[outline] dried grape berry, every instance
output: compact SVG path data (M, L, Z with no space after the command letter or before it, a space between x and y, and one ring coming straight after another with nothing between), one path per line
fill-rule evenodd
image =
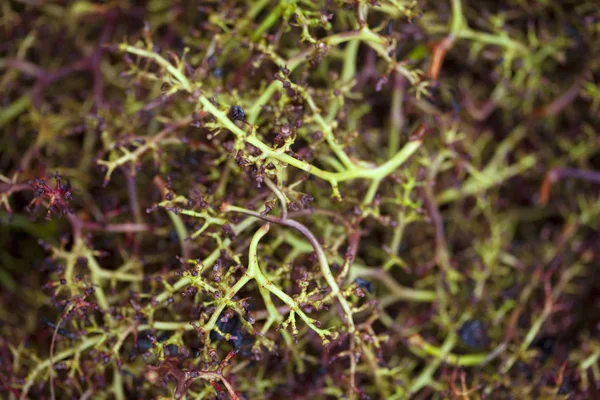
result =
M464 345L470 348L479 349L483 348L487 345L488 341L487 337L483 328L483 324L478 320L471 320L464 323L458 331L460 338Z
M230 342L236 351L242 350L242 355L248 355L251 347L255 340L254 337L244 332L241 320L237 315L224 319L222 313L221 316L217 323L217 326L221 332L232 335ZM211 331L210 335L211 341L218 341L223 339L222 335L215 331Z
M355 283L361 288L365 290L370 293L373 293L374 291L374 284L370 281L360 278L356 278Z
M236 121L241 121L245 120L245 113L241 106L231 106L229 112L229 116L231 120Z

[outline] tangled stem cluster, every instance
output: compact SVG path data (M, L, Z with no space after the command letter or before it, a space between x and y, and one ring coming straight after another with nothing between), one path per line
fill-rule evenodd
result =
M20 2L10 0L0 8L0 102L0 227L0 391L12 399L45 398L117 399L184 398L278 399L287 398L405 399L410 398L594 398L600 390L600 313L594 300L600 287L591 277L598 262L600 140L597 135L600 98L600 14L594 2L506 1L335 0L219 1Z

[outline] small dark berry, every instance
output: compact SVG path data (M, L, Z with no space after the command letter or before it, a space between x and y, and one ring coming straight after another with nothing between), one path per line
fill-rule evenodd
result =
M302 203L306 206L314 200L314 197L313 197L309 195L303 195L301 199Z
M231 106L229 112L229 116L233 121L237 121L239 120L243 121L245 118L245 113L241 106Z
M213 69L213 76L215 76L217 78L222 78L224 74L223 69L219 67L217 67Z
M371 282L367 280L360 278L356 278L355 283L361 288L368 291L369 293L373 293L374 291L374 284Z
M479 349L484 347L487 345L488 341L481 321L475 320L471 320L464 323L458 331L460 337L464 345L468 347L473 348Z

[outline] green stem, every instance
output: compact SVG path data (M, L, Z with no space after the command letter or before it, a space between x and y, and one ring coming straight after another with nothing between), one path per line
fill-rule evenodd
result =
M187 229L180 216L171 211L166 211L173 224L175 228L176 233L177 233L183 258L188 258L189 256L188 246L187 245L186 240L188 236Z
M356 75L356 63L360 41L355 39L354 40L350 40L345 49L343 69L342 70L341 79L342 83L347 83L351 81Z
M468 28L464 19L464 15L462 9L462 5L461 0L452 0L451 3L452 9L452 13L451 32L453 35L458 36L462 30Z
M403 97L404 93L403 84L403 79L397 72L393 76L393 84L392 99L390 107L390 124L388 138L389 136L388 145L388 157L392 157L398 150L400 145L400 140L404 123L403 106Z
M385 271L381 269L358 265L353 265L353 275L360 277L370 277L375 278L384 284L390 291L396 299L423 302L432 302L436 300L436 294L434 291L413 289L405 287L397 283L395 279Z
M348 163L348 170L340 172L331 172L322 170L306 162L298 160L279 150L274 150L253 134L248 136L243 130L230 120L225 112L219 109L204 95L200 94L198 100L206 111L215 117L223 127L228 129L236 135L239 139L243 139L248 143L258 148L266 156L288 164L328 181L332 186L335 197L339 197L338 182L350 180L357 178L376 179L381 179L390 174L420 148L422 141L418 139L408 143L388 161L376 168L364 168ZM126 44L119 45L120 50L152 59L174 76L181 84L183 89L192 92L192 84L180 71L158 54L134 47ZM360 31L350 32L354 35L337 38L342 41L356 38L374 41L381 46L381 37L363 27ZM339 148L336 154L344 160L344 153ZM334 36L329 39L335 44ZM333 139L331 143L336 144Z
M156 304L160 304L164 302L176 292L190 285L191 281L190 277L183 277L173 284L171 290L165 290L156 297ZM214 264L221 254L221 247L219 247L214 250L202 261L202 265L210 265ZM252 225L255 221L251 219L247 219L232 227L233 231L237 235L241 233ZM227 238L222 242L222 247L226 247L231 244L231 240ZM147 309L150 309L151 305L147 305Z
M412 394L416 393L423 388L432 383L432 377L439 366L450 352L455 345L457 340L456 334L450 334L446 339L439 351L437 357L432 360L428 364L418 377L413 381L409 388L408 392Z
M190 82L185 75L168 61L159 54L154 52L138 48L124 43L119 45L119 50L123 52L127 52L133 54L143 57L149 58L153 60L162 67L166 69L180 84L187 92L192 92L192 86Z
M20 97L7 106L2 108L0 111L0 129L1 129L25 111L29 106L31 101L29 95L25 94Z
M362 203L365 206L369 206L373 201L378 189L381 182L381 180L379 179L373 179L368 189L364 199Z
M441 360L446 364L465 367L479 365L488 357L487 353L472 354L466 355L457 355L424 341L421 337L414 336L409 339L409 349L414 353L418 355L422 352Z
M90 338L84 339L78 346L69 348L57 354L52 357L52 362L55 363L71 356L79 352L81 352L91 347L96 345L106 338L104 335L100 335ZM50 366L50 359L47 359L36 366L28 375L25 384L22 389L21 392L20 400L27 400L28 396L27 395L35 380L38 374Z
M308 228L302 224L294 220L288 219L283 219L261 214L252 210L227 204L222 205L222 211L229 212L238 212L268 221L274 223L294 228L304 235L312 246L317 256L321 271L323 276L330 287L331 291L330 295L337 298L344 312L348 325L350 334L354 332L354 325L351 307L343 296L335 278L332 273L324 251L316 238ZM277 295L278 293L272 292Z
M273 8L267 17L263 20L259 26L254 32L251 37L253 42L255 42L262 38L264 34L271 26L275 24L281 15L283 10L283 5L278 5L277 7Z

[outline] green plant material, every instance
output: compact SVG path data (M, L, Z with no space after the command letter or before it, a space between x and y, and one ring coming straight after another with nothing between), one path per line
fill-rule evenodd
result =
M570 2L551 1L287 0L173 2L164 0L40 2L11 0L0 5L0 302L0 391L7 399L223 399L339 398L364 399L598 398L600 379L600 311L596 300L600 215L600 90L600 12L594 1Z

